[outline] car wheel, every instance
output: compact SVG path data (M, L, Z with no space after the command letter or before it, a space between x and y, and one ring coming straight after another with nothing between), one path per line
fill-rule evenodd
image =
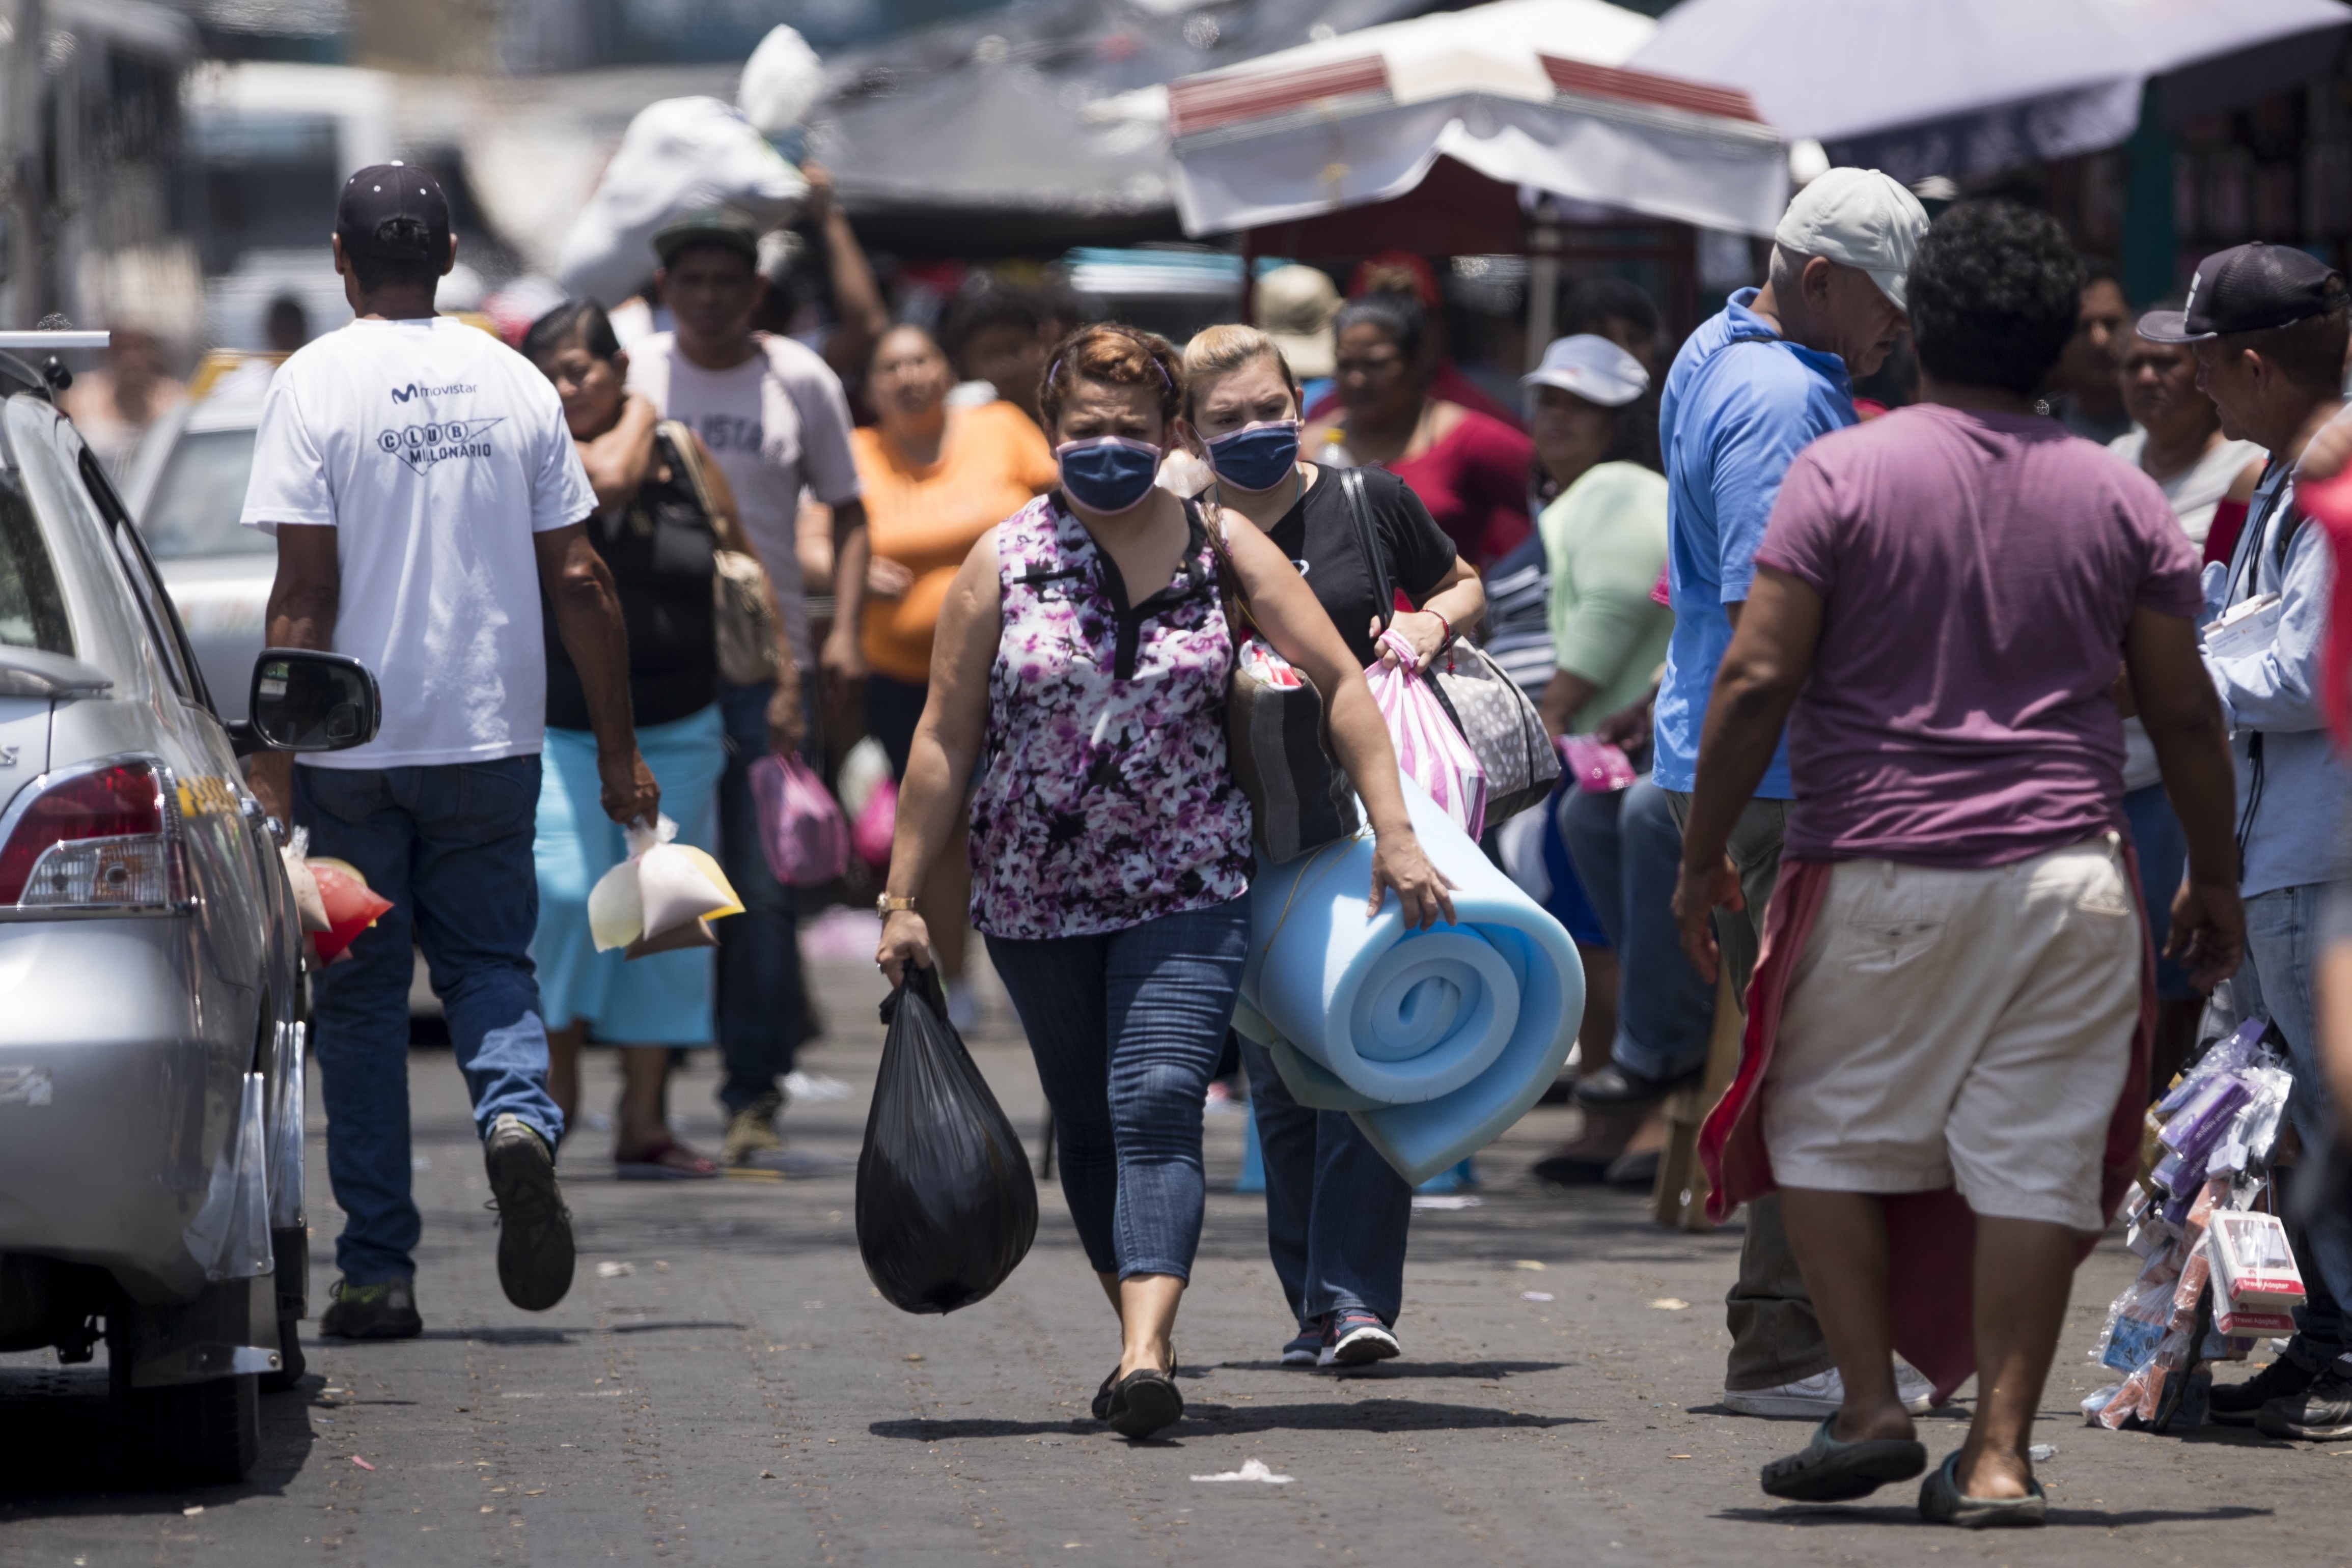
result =
M277 1371L258 1375L259 1389L266 1393L281 1393L296 1388L307 1372L307 1362L299 1341L299 1318L282 1316L278 1320L280 1364Z
M129 1397L131 1421L143 1435L157 1461L174 1475L193 1482L232 1483L244 1479L258 1461L260 1443L257 1375L248 1374L159 1388L134 1390Z

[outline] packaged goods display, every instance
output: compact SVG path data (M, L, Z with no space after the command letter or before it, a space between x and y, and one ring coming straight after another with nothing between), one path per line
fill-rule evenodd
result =
M2187 1430L2201 1423L2209 1376L2200 1364L2246 1358L2257 1337L2294 1332L2291 1307L2302 1300L2303 1287L2284 1227L2262 1207L2270 1197L2269 1163L2291 1081L2266 1019L2256 1019L2211 1046L2149 1111L2148 1170L2126 1203L2127 1246L2143 1262L2138 1275L2112 1305L2092 1354L2123 1379L2084 1402L2085 1420L2114 1429L2132 1424L2159 1430Z

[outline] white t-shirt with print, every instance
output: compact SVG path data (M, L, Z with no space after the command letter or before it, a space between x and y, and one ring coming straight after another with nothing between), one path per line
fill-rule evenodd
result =
M803 672L814 668L802 578L796 550L795 525L803 487L829 507L856 498L861 492L849 442L851 421L841 382L817 353L793 340L772 334L759 334L760 352L730 370L713 371L695 365L677 350L674 334L663 331L642 340L629 350L629 388L646 396L664 417L683 422L701 436L731 486L746 532L775 587L793 648Z
M292 525L336 528L341 591L332 649L367 663L381 685L384 714L377 738L362 747L299 758L311 766L360 768L476 762L539 752L546 706L541 598L532 536L584 520L596 507L552 384L526 360L488 333L448 318L355 321L306 344L276 371L263 403L242 523L269 535Z

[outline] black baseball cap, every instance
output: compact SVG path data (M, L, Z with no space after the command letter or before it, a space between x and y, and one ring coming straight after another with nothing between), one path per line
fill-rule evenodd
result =
M2256 242L2235 246L2204 258L2193 277L2184 309L2150 311L2141 318L2137 329L2140 336L2158 342L2186 343L2282 327L2341 308L2347 302L2343 275L2299 248Z
M339 198L335 231L346 253L387 261L443 263L448 259L451 227L447 199L436 181L423 170L398 162L364 167L349 178Z
M714 246L738 252L757 267L760 230L748 216L728 208L709 208L682 215L655 233L651 244L663 267L673 266L677 256L688 249L701 246Z

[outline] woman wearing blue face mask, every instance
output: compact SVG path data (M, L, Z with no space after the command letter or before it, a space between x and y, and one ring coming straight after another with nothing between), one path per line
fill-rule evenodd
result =
M1215 473L1211 496L1225 514L1245 518L1297 568L1361 665L1370 664L1382 625L1392 624L1425 666L1452 636L1468 631L1486 610L1483 584L1409 486L1382 468L1360 469L1363 505L1386 571L1376 576L1339 471L1299 459L1297 384L1275 343L1255 328L1225 324L1197 333L1185 350L1186 412L1180 427L1189 448ZM1299 1329L1280 1353L1285 1365L1359 1364L1394 1356L1412 1190L1344 1113L1307 1109L1293 1102L1263 1046L1242 1042L1265 1168L1270 1253ZM1379 601L1381 574L1415 606L1401 612ZM1397 655L1382 645L1377 655L1392 664Z
M905 770L877 962L893 980L934 960L913 896L952 833L977 763L989 759L970 807L972 918L1023 1021L1055 1116L1064 1189L1086 1252L1121 1322L1121 1358L1097 1391L1094 1413L1130 1437L1162 1429L1183 1411L1172 1375L1171 1327L1199 1238L1204 1194L1200 1154L1202 1105L1238 994L1247 935L1252 817L1228 765L1224 721L1233 646L1204 510L1153 484L1181 406L1181 367L1165 340L1125 327L1095 326L1073 334L1053 354L1040 401L1061 484L983 537L950 586L935 634L929 695ZM1224 545L1257 629L1328 694L1330 735L1378 835L1370 896L1374 909L1393 890L1414 925L1453 916L1444 882L1424 857L1407 820L1388 733L1351 652L1282 553L1254 529L1234 526Z

